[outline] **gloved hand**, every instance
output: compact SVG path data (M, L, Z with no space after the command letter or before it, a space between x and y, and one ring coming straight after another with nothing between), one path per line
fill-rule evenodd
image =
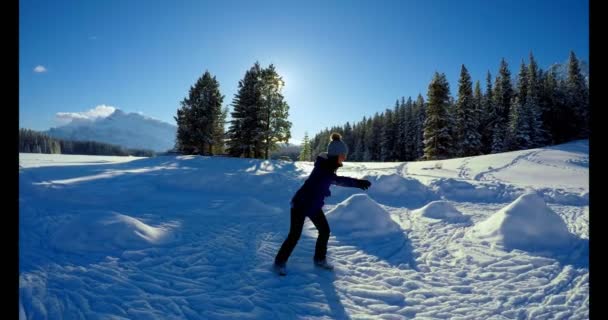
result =
M371 185L371 182L367 180L359 180L358 183L357 187L364 190L368 189Z

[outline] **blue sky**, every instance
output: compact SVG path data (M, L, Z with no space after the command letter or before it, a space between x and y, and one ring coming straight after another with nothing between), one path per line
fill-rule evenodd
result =
M444 72L450 82L451 93L455 96L461 64L465 64L474 80L484 81L488 69L495 76L501 57L506 59L513 75L517 73L521 61L532 51L543 69L554 63L566 61L570 50L574 50L578 57L588 61L589 35L588 1L572 0L538 1L456 1L440 0L418 1L182 1L105 0L101 1L42 1L20 0L19 65L20 73L19 126L42 131L57 125L56 114L85 112L101 105L113 106L128 112L137 112L171 123L181 100L186 96L191 85L207 70L218 78L226 107L231 103L239 81L256 60L265 66L273 62L286 82L284 94L290 106L293 142L299 142L307 130L311 136L326 127L352 122L394 106L395 100L402 96L426 95L428 85L435 71Z

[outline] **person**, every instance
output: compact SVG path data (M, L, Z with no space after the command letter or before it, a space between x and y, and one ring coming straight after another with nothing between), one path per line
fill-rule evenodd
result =
M291 218L289 234L275 257L274 268L281 275L286 275L286 264L301 235L306 216L312 221L318 232L313 261L315 266L330 270L334 267L326 260L327 245L330 234L330 228L322 208L324 204L324 198L331 195L329 188L331 184L346 187L354 187L366 190L371 186L371 181L341 176L336 175L337 170L347 158L348 148L339 133L332 133L330 142L327 148L327 152L323 152L317 156L313 169L310 175L291 200Z

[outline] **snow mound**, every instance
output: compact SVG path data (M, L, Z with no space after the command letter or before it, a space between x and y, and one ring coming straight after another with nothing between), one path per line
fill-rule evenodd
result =
M332 210L327 213L327 218L331 227L332 233L338 235L348 235L359 238L361 237L368 238L384 237L402 233L400 226L391 218L389 213L367 195L365 194L356 194L351 196L339 204Z
M179 224L171 223L153 227L136 218L118 213L112 212L95 212L93 213L83 214L73 219L60 228L51 238L51 246L63 251L80 253L97 252L111 252L134 249L139 249L154 246L164 245L176 241L178 237L174 230Z
M434 201L430 203L422 208L413 211L413 214L421 216L427 218L443 220L450 222L464 222L469 221L468 217L464 215L459 211L451 204L448 201L440 200L438 201Z
M470 230L467 237L491 242L508 249L535 250L557 248L570 244L574 238L560 216L550 209L539 195L533 192L529 192L524 194L507 206L497 212L484 221L477 224Z
M546 188L537 191L543 194L545 202L547 202L565 205L580 206L584 206L589 204L589 192L585 191L578 193L570 192L559 189Z
M509 186L497 182L490 184L474 184L464 181L451 178L440 178L430 183L431 189L444 198L456 201L485 202L489 202L512 201L517 198L513 191Z
M373 184L366 192L375 200L383 204L399 207L415 208L434 200L440 199L435 193L419 181L413 178L407 178L397 174L375 176L371 175L364 176L362 179L367 179ZM340 186L331 186L332 197L326 199L326 202L339 201L345 198L361 192L361 189L338 187Z
M393 220L388 212L366 194L354 194L339 204L332 210L327 213L327 218L331 230L331 234L336 236L336 240L343 244L354 246L370 255L374 256L391 264L398 265L402 263L409 264L411 268L416 269L416 264L412 248L406 234L401 228L398 223Z

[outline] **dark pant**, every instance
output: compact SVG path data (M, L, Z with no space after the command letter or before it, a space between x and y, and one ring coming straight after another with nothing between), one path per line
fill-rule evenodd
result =
M306 216L302 211L296 208L291 208L291 219L289 235L282 245L275 259L275 263L279 264L286 263L297 243L301 235ZM325 259L327 250L327 245L330 233L330 229L327 221L325 215L321 209L316 215L310 219L318 230L318 236L315 249L314 261L319 261Z

